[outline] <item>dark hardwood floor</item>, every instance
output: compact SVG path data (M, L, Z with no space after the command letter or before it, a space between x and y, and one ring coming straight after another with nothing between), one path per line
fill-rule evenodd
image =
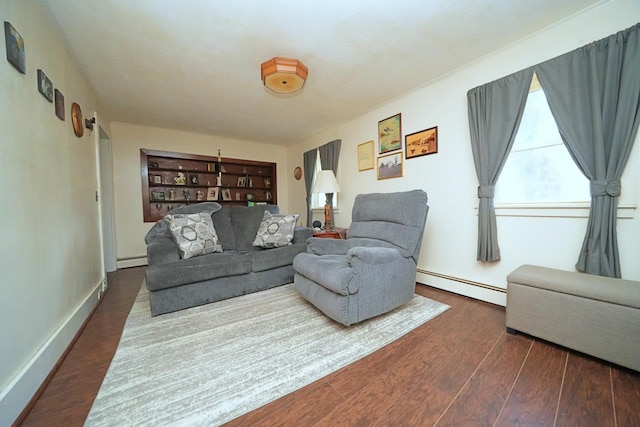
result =
M503 308L418 284L417 293L450 305L451 309L377 352L299 390L230 422L227 426L465 426L640 426L640 374L524 335L511 336L505 333L505 312ZM82 426L117 346L123 326L143 277L144 267L116 271L104 299L46 388L23 419L22 426Z

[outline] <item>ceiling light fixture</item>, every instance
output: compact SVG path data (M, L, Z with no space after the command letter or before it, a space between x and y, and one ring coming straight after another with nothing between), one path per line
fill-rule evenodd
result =
M303 88L308 73L308 69L303 63L296 59L279 57L275 57L261 64L261 78L265 86L274 92L288 94L293 93Z

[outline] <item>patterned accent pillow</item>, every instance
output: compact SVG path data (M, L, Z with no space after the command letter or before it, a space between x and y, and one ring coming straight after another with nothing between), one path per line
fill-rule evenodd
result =
M191 214L176 214L164 216L169 224L169 228L182 254L182 258L185 259L209 253L218 252L222 252L222 247L220 243L211 218L211 214L207 212L202 212Z
M267 248L273 248L290 245L293 238L295 226L300 214L287 215L279 214L272 214L268 211L265 211L255 239L252 246Z

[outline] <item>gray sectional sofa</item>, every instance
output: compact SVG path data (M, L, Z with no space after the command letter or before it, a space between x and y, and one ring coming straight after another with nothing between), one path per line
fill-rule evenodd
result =
M263 218L265 210L273 214L279 213L279 207L274 205L240 206L221 206L213 201L173 209L172 214L190 214L200 212L211 212L211 217L222 251L192 257L184 260L165 219L158 221L146 235L148 266L146 272L146 285L150 295L151 312L153 316L267 289L293 282L294 272L292 265L295 256L306 250L306 240L314 234L310 228L296 226L291 244L274 248L254 247L253 243Z

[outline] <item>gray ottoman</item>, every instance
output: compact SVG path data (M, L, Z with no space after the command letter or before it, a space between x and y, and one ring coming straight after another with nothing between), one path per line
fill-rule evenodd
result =
M508 275L506 318L507 332L512 333L519 331L604 360L635 370L640 372L640 282L612 278L529 265L523 265Z

